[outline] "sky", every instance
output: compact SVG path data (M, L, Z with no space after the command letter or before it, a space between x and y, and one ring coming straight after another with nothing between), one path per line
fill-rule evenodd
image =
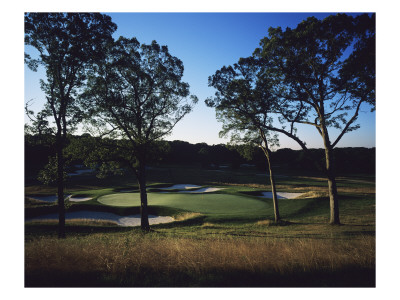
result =
M170 53L182 60L185 69L183 78L190 86L190 92L198 97L199 101L191 113L178 123L167 140L183 140L192 143L204 142L210 144L228 143L230 138L219 138L219 134L222 124L216 120L214 108L207 108L203 100L214 95L215 90L208 86L208 78L225 65L231 65L235 63L242 57L250 56L259 45L260 40L266 36L269 27L293 28L308 17L313 16L323 20L329 13L106 13L118 27L114 35L116 39L120 36L131 38L136 37L140 43L148 44L155 40L161 45L167 45ZM375 115L366 106L360 114L359 122L361 126L359 130L345 134L338 147L375 147ZM39 86L39 78L45 78L44 71L34 73L25 66L25 101L33 100L34 105L30 108L36 111L44 104L44 95ZM323 148L322 140L315 128L307 125L298 127L298 135L311 148ZM280 147L300 149L299 144L284 136L280 136ZM25 51L29 53L36 53L32 47L25 47ZM340 133L332 131L332 139Z

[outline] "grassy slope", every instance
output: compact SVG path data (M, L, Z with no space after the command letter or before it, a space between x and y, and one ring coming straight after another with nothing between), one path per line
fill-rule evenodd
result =
M217 182L207 171L189 167L181 167L172 170L149 173L150 183L156 185L164 181L160 178L168 173L177 179L174 183L187 183L207 185L227 183L225 191L215 194L203 195L173 194L160 194L155 198L149 193L150 205L157 214L183 215L183 221L153 226L153 233L143 235L138 228L122 228L103 224L67 223L67 240L57 240L55 223L26 225L25 248L26 286L375 286L375 192L374 178L354 177L342 178L340 184L340 209L342 226L328 226L329 200L324 194L311 199L296 199L280 200L281 215L287 222L278 227L272 223L273 213L272 200L243 196L242 192L269 189L259 178L249 171L226 173L218 173ZM89 206L93 209L113 211L123 215L139 207L108 206L100 204L96 199L110 200L119 188L135 187L129 179L115 178L110 181L110 185L87 176L80 176L80 180L69 183L68 189L74 193L93 196L95 199L85 204L75 204L69 209L77 209ZM324 191L326 183L317 177L292 177L278 178L278 184L284 191ZM27 192L49 193L50 189L32 185L25 188ZM33 211L54 205L31 203L25 205ZM183 210L202 213L185 215ZM165 178L164 182L174 182Z

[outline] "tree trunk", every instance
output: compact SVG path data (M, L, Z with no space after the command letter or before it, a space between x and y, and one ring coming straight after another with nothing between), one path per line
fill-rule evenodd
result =
M326 166L326 170L328 182L328 189L330 201L330 224L335 225L340 224L339 213L339 207L337 190L336 181L336 177L334 165L334 160L333 151L326 128L323 132L323 136L325 151Z
M139 164L139 170L137 174L138 178L139 187L140 193L140 198L141 204L140 208L141 218L141 229L144 231L149 231L150 229L148 217L148 204L146 187L146 183L145 164L141 162Z
M271 185L272 193L273 197L274 213L275 222L277 222L280 220L280 216L279 211L277 194L276 193L275 182L273 174L270 156L270 150L267 148L263 150L266 156L268 164L270 181Z
M332 149L325 149L326 163L326 167L328 183L329 196L330 200L330 224L340 224L339 213L339 209L338 198L335 174L334 170L333 153Z
M65 214L64 191L64 164L63 151L62 142L60 137L57 137L57 142L56 140L57 146L57 188L58 210L59 214L58 237L60 238L64 238L66 237L65 232Z

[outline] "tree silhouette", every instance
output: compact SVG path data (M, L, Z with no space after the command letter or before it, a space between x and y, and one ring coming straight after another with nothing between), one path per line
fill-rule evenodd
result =
M241 58L238 63L218 70L214 75L209 77L209 86L214 87L217 91L214 97L206 99L207 106L216 108L217 119L223 123L223 128L219 135L224 136L230 134L232 144L240 144L257 145L262 149L267 160L269 169L269 175L273 197L275 221L278 222L280 217L274 177L271 162L271 146L278 145L277 135L272 132L278 128L273 126L273 119L272 115L277 111L278 99L271 93L272 89L271 82L266 76L260 76L260 66L258 61L252 57L247 58Z
M364 14L354 18L344 14L330 16L322 20L311 17L301 23L294 29L287 28L284 32L280 27L269 29L269 36L262 39L260 48L253 53L263 61L265 71L269 76L273 75L276 79L275 94L281 99L280 110L281 115L287 122L307 124L315 127L323 140L330 201L330 224L340 224L333 149L345 134L360 127L356 122L361 106L365 104L375 105L375 15L370 16ZM329 129L332 127L341 130L336 138L332 140Z
M103 46L111 38L111 34L116 30L116 25L112 23L110 17L96 13L26 13L25 18L25 44L32 46L38 50L39 54L37 60L25 53L25 63L35 72L40 65L46 69L46 80L40 80L41 88L46 96L45 106L38 120L45 115L53 117L55 124L55 139L57 167L57 193L59 209L59 238L65 237L64 177L64 167L65 163L63 153L67 140L67 136L82 119L82 114L77 103L76 98L86 79L86 70L89 65L102 58ZM45 124L41 122L41 128Z
M102 128L102 137L120 138L120 147L125 149L125 158L135 172L140 191L141 207L141 229L147 232L150 228L148 221L146 183L146 164L157 141L170 134L175 125L188 113L192 110L193 105L197 102L197 98L189 93L189 85L181 80L184 69L182 61L170 54L166 46L161 46L154 40L150 45L140 44L135 38L129 39L121 37L116 41L109 44L106 60L96 64L88 81L88 85L84 97L87 111L89 111L96 128Z

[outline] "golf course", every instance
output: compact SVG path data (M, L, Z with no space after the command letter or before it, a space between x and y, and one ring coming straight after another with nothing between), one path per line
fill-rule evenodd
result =
M56 202L46 201L56 189L32 183L25 187L25 236L26 286L33 286L261 286L373 286L375 281L375 177L368 175L355 175L338 178L338 188L340 192L342 226L329 226L329 200L323 178L316 176L277 176L277 190L283 195L291 195L291 198L280 197L279 204L282 217L280 224L275 224L273 219L274 212L272 198L267 198L262 194L270 190L266 176L262 177L259 171L246 168L213 172L195 165L189 166L159 166L148 171L148 197L151 231L145 234L140 229L140 197L137 186L131 184L129 176L114 176L102 181L89 172L70 177L67 189L72 198L90 199L85 201L69 202L66 217L67 238L63 240L57 239L57 227L58 219ZM111 214L119 218L136 217L137 223L119 221L104 214ZM161 183L161 177L178 181ZM170 217L157 224L157 217Z
M167 288L220 287L246 288L251 287L376 287L376 97L375 93L376 45L376 17L374 12L274 13L179 13L174 13L24 12L25 115L23 188L24 214L24 287L163 287ZM394 210L391 205L385 203L385 210ZM4 157L11 162L15 161L11 155Z

